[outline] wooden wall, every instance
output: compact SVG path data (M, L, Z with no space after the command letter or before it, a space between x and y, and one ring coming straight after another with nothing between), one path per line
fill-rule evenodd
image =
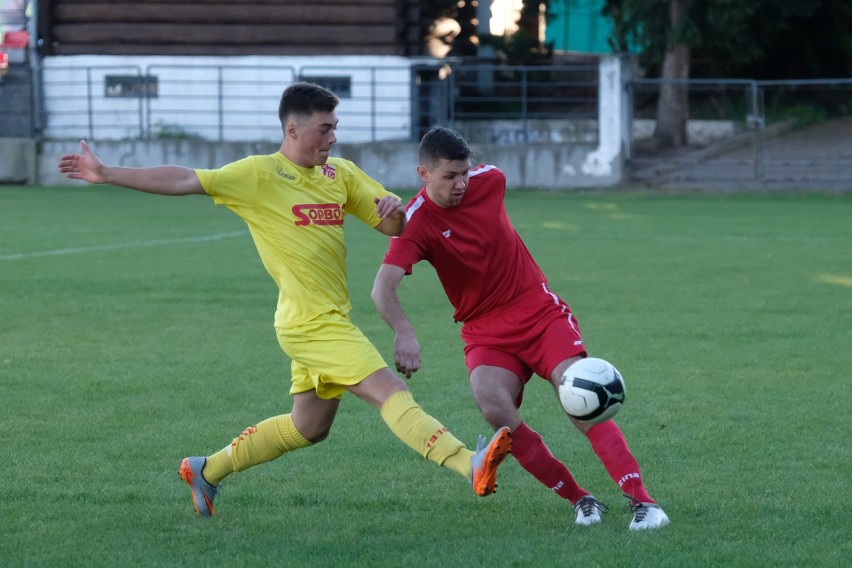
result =
M46 55L98 54L161 55L421 55L423 48L418 0L60 0L42 0L39 4L39 25L42 40L41 51Z

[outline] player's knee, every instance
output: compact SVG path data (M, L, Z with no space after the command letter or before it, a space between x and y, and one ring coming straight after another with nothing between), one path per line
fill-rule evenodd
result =
M331 421L312 420L307 422L298 424L297 429L300 435L311 444L316 444L327 439L330 433L333 422Z
M595 424L580 421L573 418L569 416L568 418L577 429L585 435Z
M321 442L327 439L330 433L331 427L330 425L326 428L322 429L318 429L307 434L303 433L304 438L308 440L312 444L316 444Z
M494 430L507 425L510 429L514 429L521 422L513 405L488 404L480 405L481 412L484 418Z

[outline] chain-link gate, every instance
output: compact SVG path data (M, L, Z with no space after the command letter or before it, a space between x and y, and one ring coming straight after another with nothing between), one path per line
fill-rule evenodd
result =
M729 185L732 189L745 186L766 187L808 187L816 185L837 188L852 188L852 80L774 81L711 80L664 81L642 79L629 83L633 106L631 146L627 154L629 179L657 186L684 187ZM658 130L656 118L662 89L671 89L674 93L668 100L679 101L680 108L664 112L681 112L684 120L680 121L682 145L665 144L672 134Z

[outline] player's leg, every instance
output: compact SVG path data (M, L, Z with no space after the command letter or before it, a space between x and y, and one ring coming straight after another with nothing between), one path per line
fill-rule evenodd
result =
M191 486L196 512L206 517L213 514L212 502L218 492L218 487L222 480L230 474L276 458L286 452L305 447L322 440L327 436L339 405L339 399L345 389L319 392L319 374L311 372L310 368L298 362L304 352L309 360L314 351L312 337L313 327L297 328L277 331L279 342L291 359L291 394L295 396L292 413L273 417L247 428L228 445L212 455L205 457L192 457L184 459L180 468L180 476Z
M290 413L269 418L253 426L247 428L226 447L208 458L203 477L216 486L226 476L275 459L284 453L320 442L327 437L339 406L339 398L320 398L310 382L309 371L295 362L292 366L293 380L293 390L301 391L293 393L293 406Z
M631 507L634 511L634 520L629 527L634 530L662 526L668 523L668 519L649 494L643 482L638 462L633 455L621 430L612 419L598 424L590 424L581 422L569 417L572 422L589 440L594 451L611 477L630 501ZM550 380L558 400L558 390L564 371L580 357L573 357L561 362L551 374Z
M524 468L543 484L574 505L577 523L585 525L600 522L600 512L607 508L580 487L565 464L553 456L539 434L524 423L518 413L523 393L523 386L534 371L545 378L553 367L566 357L584 351L577 327L564 303L554 301L555 296L547 292L538 291L527 295L510 308L490 317L464 323L461 336L465 342L465 360L470 373L472 391L482 414L492 426L507 424L513 428L513 455Z
M470 379L473 396L484 418L495 429L502 425L509 426L512 432L513 440L512 454L522 467L547 487L576 506L589 496L582 504L592 507L588 512L578 511L577 523L582 524L590 524L601 521L598 510L593 504L598 502L592 498L586 490L579 486L567 466L553 455L539 434L528 426L521 418L516 405L520 399L523 386L521 378L513 372L499 366L477 365L471 373ZM468 359L475 358L475 354L469 353Z
M466 449L446 428L414 402L405 382L391 371L376 348L345 314L331 312L322 315L296 329L277 329L279 342L286 353L306 368L311 369L310 378L319 398L328 399L341 396L347 390L380 409L381 415L392 431L404 442L428 459L468 477L478 495L486 495L493 491L497 467L511 449L511 438L508 430L494 435L491 442L474 452Z
M222 466L217 472L210 467L212 480L221 481L226 476L275 459L288 452L320 442L326 438L331 427L339 405L339 399L324 400L318 397L313 390L294 395L294 401L291 413L269 418L245 430L218 454L208 458L208 468L216 458L222 459Z
M495 434L487 446L482 438L476 452L470 451L436 419L424 411L415 401L405 382L385 366L358 383L347 387L350 392L381 410L380 414L393 433L410 447L431 461L455 471L468 479L478 495L483 496L493 493L496 486L496 470L511 450L511 438L507 428Z
M213 503L221 482L229 475L275 459L287 452L306 447L324 440L328 435L339 405L339 399L328 400L317 397L313 390L294 395L294 403L291 413L269 418L247 428L228 445L210 456L185 458L181 464L180 475L192 488L194 505L197 513L203 516L214 515Z
M415 401L405 382L387 367L383 367L368 376L358 383L347 387L350 392L379 409L382 417L394 434L410 447L428 459L453 470L465 476L469 474L472 453L437 420L425 412Z

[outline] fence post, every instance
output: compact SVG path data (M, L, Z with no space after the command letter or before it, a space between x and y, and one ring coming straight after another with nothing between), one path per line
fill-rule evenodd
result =
M521 102L522 112L521 117L523 126L524 138L524 143L530 143L530 138L528 124L528 70L525 66L521 68Z
M151 93L146 90L144 98L145 102L144 117L143 123L141 126L143 130L143 139L147 140L151 140ZM150 65L146 67L145 72L146 76L152 76L152 66ZM159 85L158 87L158 96L159 94Z
M140 66L136 66L137 73L142 77L144 87L142 96L138 97L138 102L139 134L140 138L144 138L144 107L150 96L150 84L149 80L150 74L147 70L143 70Z
M764 176L763 173L763 130L765 123L762 107L760 103L760 98L761 92L756 81L750 81L750 100L751 112L748 117L748 121L750 125L754 130L754 143L753 147L754 169L754 177L756 181L762 181Z
M217 78L218 82L217 87L217 95L218 99L217 103L218 107L218 138L219 142L224 142L224 99L223 84L224 80L223 75L223 68L221 65L217 67Z
M371 142L376 142L376 98L377 93L376 76L376 69L374 66L370 68L370 90L371 94L370 99L370 114Z
M623 97L620 114L621 118L622 146L624 155L622 163L629 166L632 157L634 129L633 119L634 101L633 74L631 60L631 55L620 55L618 59L621 76Z
M89 140L94 139L93 130L93 113L92 88L91 67L86 67L86 75L87 79L86 83L87 95L88 122Z
M455 106L454 102L455 94L455 72L451 69L448 75L448 79L446 83L447 95L444 99L446 101L448 109L448 127L455 129Z

